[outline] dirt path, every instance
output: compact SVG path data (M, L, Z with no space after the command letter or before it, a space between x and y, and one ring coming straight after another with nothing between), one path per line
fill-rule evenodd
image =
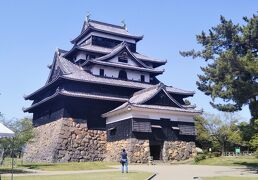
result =
M222 166L217 166L195 165L150 165L152 166L144 165L130 165L129 168L131 170L144 171L153 172L157 173L157 176L152 179L155 180L193 180L194 177L198 177L219 176L248 176L257 177L258 180L258 174L257 170L251 169L244 167L234 166L236 167Z
M152 180L193 180L194 177L198 177L219 176L247 176L258 177L258 169L252 169L244 167L236 166L232 167L228 166L218 166L196 165L142 165L129 165L129 171L144 171L158 173ZM112 166L116 169L91 170L71 171L48 171L32 170L28 170L32 173L21 174L17 174L14 176L24 176L47 175L54 175L75 174L92 173L107 172L111 172L120 171L120 166Z

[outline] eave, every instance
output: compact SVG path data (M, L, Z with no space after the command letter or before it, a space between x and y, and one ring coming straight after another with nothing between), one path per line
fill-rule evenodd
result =
M200 110L192 110L184 109L173 107L162 106L152 105L145 105L131 104L127 103L127 104L122 107L122 108L109 111L109 112L102 114L102 117L106 118L117 115L122 114L129 111L134 112L132 111L137 111L144 112L144 111L153 113L157 112L158 113L162 112L163 113L171 114L190 115L198 115L202 113L204 111Z
M112 96L98 95L91 94L78 92L72 92L64 90L57 90L54 94L36 103L31 105L30 107L26 108L23 109L24 112L32 112L30 111L37 107L57 97L58 96L63 96L79 98L92 99L94 99L108 101L125 102L129 99L125 98L115 97Z
M145 68L132 66L128 65L118 64L106 62L100 61L90 60L88 60L82 65L86 66L84 65L91 64L96 64L105 66L110 67L117 67L127 69L136 70L144 72L148 72L153 73L159 75L157 74L161 74L165 71L164 70L160 70Z
M87 34L91 31L93 31L107 34L111 35L115 35L117 36L133 39L137 41L135 42L137 42L143 39L143 35L141 36L128 35L124 34L117 33L109 31L98 29L91 26L88 26L87 29L84 30L81 34L71 41L72 44L75 44Z
M39 93L43 91L47 88L52 86L61 80L62 79L60 76L58 77L54 80L49 83L46 84L37 90L30 94L29 95L25 95L24 98L26 100L33 100L33 97Z

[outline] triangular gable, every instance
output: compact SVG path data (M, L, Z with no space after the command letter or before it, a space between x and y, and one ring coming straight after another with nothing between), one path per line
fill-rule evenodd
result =
M123 42L118 46L110 53L106 55L95 59L95 60L111 62L113 61L114 63L114 59L121 58L126 58L134 63L131 64L134 64L138 66L139 67L150 68L147 65L140 60L136 58L130 50L125 42Z
M164 106L174 107L183 108L175 99L168 94L165 90L161 88L161 90L152 97L147 100L146 102L145 102L141 104L151 105L155 105Z
M151 105L168 106L172 107L185 108L179 103L166 91L165 86L165 85L161 83L149 88L145 89L135 93L130 99L129 102L133 104L140 104Z
M54 55L53 62L51 66L51 70L48 77L46 84L50 83L51 82L64 74L65 74L64 70L62 69L64 69L61 64L60 61L60 54L59 49L57 49Z

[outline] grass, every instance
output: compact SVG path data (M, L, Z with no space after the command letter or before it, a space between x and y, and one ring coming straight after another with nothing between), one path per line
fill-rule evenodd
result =
M131 172L123 174L120 172L102 172L100 173L92 173L64 175L60 175L42 176L17 176L16 175L15 180L61 180L59 179L66 180L98 180L102 179L109 180L144 180L148 178L148 177L152 175L152 173L144 172ZM3 179L7 179L6 175Z
M258 158L257 158L253 156L243 156L231 157L227 157L223 156L225 157L220 157L208 158L204 160L202 160L195 164L202 165L213 165L230 166L242 166L257 167L258 169Z
M25 163L18 159L15 162L14 174L15 173L17 174L22 173L26 173L26 169L38 170L49 171L67 171L90 170L107 169L111 169L113 168L109 166L116 165L120 164L119 163L115 162L80 162L60 163ZM10 173L11 171L11 160L10 158L6 158L3 166L0 166L0 173Z
M217 177L203 177L202 180L257 180L258 178L256 177L239 177L225 176L221 176Z
M119 163L111 162L72 162L68 163L33 163L21 165L18 165L18 167L23 168L38 170L49 171L68 171L85 170L89 170L108 169L113 169L109 166L113 165L117 165Z

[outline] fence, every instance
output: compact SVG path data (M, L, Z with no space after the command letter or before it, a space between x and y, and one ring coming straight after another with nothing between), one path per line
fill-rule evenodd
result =
M227 156L251 156L255 154L254 152L250 151L243 151L239 153L233 152L224 152L224 154L222 155Z

